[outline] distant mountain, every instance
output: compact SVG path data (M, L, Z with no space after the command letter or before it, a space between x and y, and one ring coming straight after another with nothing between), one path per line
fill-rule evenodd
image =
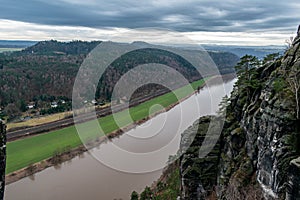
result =
M98 45L102 42L100 41L83 42L81 41L61 42L59 42L55 40L51 40L49 41L44 41L36 43L36 44L25 49L21 52L17 52L16 54L21 55L27 54L42 55L48 55L61 54L72 55L87 54Z
M0 48L25 48L33 45L37 43L37 41L26 41L10 40L0 40Z
M246 46L230 45L226 45L206 44L202 44L200 45L171 45L174 47L193 50L197 50L201 48L208 51L209 52L227 52L232 53L240 57L241 57L247 54L255 56L261 59L265 57L267 55L275 53L280 53L280 55L283 55L287 48L286 46L282 45L283 46L278 45L260 46ZM139 47L146 47L150 45L151 44L141 41L136 41L132 43L132 44ZM158 46L160 45L155 45Z
M283 55L287 47L285 46L235 46L217 45L202 45L203 48L209 51L228 52L230 52L239 56L240 57L245 56L243 55L249 54L257 57L260 59L261 59L267 55L270 54L275 53L279 53L282 55Z

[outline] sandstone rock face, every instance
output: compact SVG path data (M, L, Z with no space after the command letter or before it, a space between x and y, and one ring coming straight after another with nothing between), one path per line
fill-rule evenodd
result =
M292 160L290 164L289 179L287 186L286 199L287 200L295 200L300 199L300 157L299 157L296 159Z
M5 175L6 157L6 128L4 124L3 124L1 120L0 121L0 199L3 199L4 195L5 181Z
M204 199L213 192L214 185L216 185L218 169L218 164L220 152L220 140L212 135L206 139L214 140L218 140L212 151L204 158L199 158L199 152L204 140L211 120L211 116L207 116L202 118L194 123L194 125L189 128L183 133L181 143L181 149L185 149L188 145L189 146L183 155L180 160L180 171L181 175L182 199L190 200L193 199ZM188 140L194 138L193 142ZM197 123L200 126L196 126ZM198 133L195 136L194 133ZM211 142L214 144L216 142Z
M200 145L203 140L203 131L199 130L192 144L185 154L181 157L182 195L182 199L206 199L213 196L218 199L282 199L295 200L300 199L300 117L297 113L297 96L300 92L293 89L293 83L290 82L295 74L300 74L300 27L297 35L291 47L281 59L256 69L252 79L259 80L259 87L251 91L250 96L238 81L228 101L226 120L221 137L212 153L205 158L200 159L192 152L197 150L197 145ZM205 118L200 120L201 127L206 126L207 120ZM299 77L294 80L300 84ZM185 139L183 134L182 144L184 144Z

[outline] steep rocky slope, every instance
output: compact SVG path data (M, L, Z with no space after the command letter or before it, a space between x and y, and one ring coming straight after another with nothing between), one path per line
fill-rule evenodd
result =
M3 199L4 194L5 180L5 169L6 163L5 165L6 159L6 135L5 126L0 119L0 199Z
M251 70L250 79L251 84L255 83L255 87L245 86L246 82L243 78L238 80L230 97L227 101L226 118L223 131L219 140L213 151L204 158L198 158L199 148L206 133L206 127L210 121L208 117L200 119L198 132L192 144L181 158L180 162L182 199L282 199L295 200L300 199L300 126L299 113L300 63L300 26L298 34L290 48L281 59L258 68ZM183 135L182 146L184 145L188 129Z
M218 165L220 159L221 147L221 142L220 138L214 147L207 156L203 158L199 158L199 152L205 138L208 137L206 134L210 124L212 116L206 116L197 121L182 134L181 145L181 151L184 151L180 159L181 185L182 195L182 199L204 199L214 193L214 187L217 182ZM191 144L191 138L194 138ZM198 133L195 135L193 134Z

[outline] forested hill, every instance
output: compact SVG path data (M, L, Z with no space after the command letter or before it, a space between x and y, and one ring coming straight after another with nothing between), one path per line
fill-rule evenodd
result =
M68 55L72 55L87 54L98 45L102 42L100 41L85 42L79 41L64 42L60 42L53 40L49 40L51 41L45 41L39 42L36 44L32 46L27 48L20 52L16 52L15 55L32 55L30 54L37 55L52 55L59 54Z
M100 41L86 42L81 41L61 42L52 40L40 42L19 52L0 54L0 106L5 107L9 104L14 104L17 109L25 102L50 101L57 100L58 96L66 99L70 99L72 94L72 89L76 75L81 64L91 50L101 43ZM102 100L109 100L114 85L121 75L137 65L154 62L171 66L185 76L190 82L201 78L200 74L197 73L193 66L179 56L166 51L148 48L145 48L138 51L134 51L116 60L107 70L99 84L96 97ZM240 60L235 54L223 52L209 52L222 74L235 72L233 66ZM142 90L140 90L143 94L153 92L159 88L150 85ZM136 44L127 44L131 46Z

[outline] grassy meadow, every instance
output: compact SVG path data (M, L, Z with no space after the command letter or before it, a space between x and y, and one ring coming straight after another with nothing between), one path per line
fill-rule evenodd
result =
M5 52L10 52L19 51L23 50L23 48L0 48L0 53Z

